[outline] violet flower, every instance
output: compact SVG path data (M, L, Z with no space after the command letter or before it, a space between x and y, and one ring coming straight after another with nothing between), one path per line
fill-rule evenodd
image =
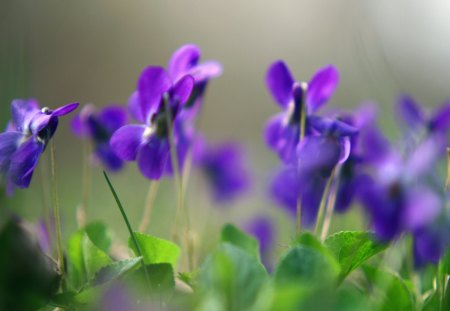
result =
M123 162L111 149L109 142L112 135L115 131L126 124L127 120L126 110L119 106L106 106L96 113L92 105L86 105L79 114L74 117L72 121L72 130L75 135L79 137L91 140L93 145L93 150L95 159L101 162L104 167L111 171L115 171L120 170L123 166Z
M111 138L110 143L112 149L119 158L128 161L136 161L141 172L147 179L159 179L164 171L170 153L169 144L167 117L165 103L167 101L173 123L176 119L184 105L190 97L194 84L194 80L192 76L186 75L173 82L162 67L149 66L143 71L138 81L137 90L132 96L131 101L133 103L130 107L135 118L143 124L136 125L126 125L118 129ZM177 138L174 131L174 137L175 143Z
M450 128L450 101L445 102L435 110L431 114L427 115L421 106L410 95L402 94L397 101L397 113L402 121L412 130L420 130L427 129L430 133L446 134Z
M275 100L284 111L270 119L266 125L265 134L265 139L269 147L276 152L285 163L291 163L296 161L295 151L300 138L300 130L301 114L305 111L307 115L312 115L324 105L333 94L338 84L339 76L337 69L330 65L323 68L316 72L307 86L306 102L302 103L305 90L301 83L295 81L286 64L282 61L275 61L269 68L266 78L267 87ZM306 133L308 132L308 128L306 128Z
M439 158L443 145L441 140L431 136L406 158L401 157L398 153L393 150L383 163L377 163L372 178L367 175L365 179L361 181L358 196L370 215L376 235L382 240L391 240L406 231L414 231L433 221L440 212L440 200L435 191L423 182L423 177L429 172L431 167Z
M29 187L33 173L42 153L57 129L59 117L67 114L78 108L78 103L74 103L63 106L53 110L46 107L41 109L37 101L33 99L27 100L22 100L18 99L13 101L11 106L12 116L11 122L9 123L6 131L0 134L0 172L7 180L8 187L11 191L13 187L25 188Z
M230 202L235 199L240 195L247 191L250 185L250 179L244 152L240 145L233 143L225 143L215 146L211 146L207 145L200 140L195 147L194 163L204 174L207 180L211 190L213 199L217 202L222 203Z
M271 218L267 216L259 216L250 220L245 226L245 231L256 238L258 240L261 259L263 264L265 265L268 270L272 270L272 265L270 261L270 256L274 246L275 238L274 226Z

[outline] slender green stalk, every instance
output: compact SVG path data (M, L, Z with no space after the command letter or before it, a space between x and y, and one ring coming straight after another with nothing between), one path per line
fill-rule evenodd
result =
M87 213L89 196L90 188L90 171L89 162L91 150L91 144L86 138L83 142L83 162L82 185L82 200L80 205L77 211L77 216L78 226L81 227L85 226L87 221Z
M300 122L299 127L300 125L299 136L299 143L302 141L305 135L306 119L306 100L308 85L305 83L301 83L301 87L303 91L302 96L301 109L300 118ZM301 198L297 198L296 213L296 233L298 236L301 232L301 219L302 205ZM300 167L300 163L298 163L299 168Z
M334 168L328 180L327 181L325 188L323 192L319 207L317 218L316 220L315 231L314 231L316 236L319 236L324 219L323 220L324 217L325 207L329 197L331 185L334 179L335 172L335 168Z
M326 207L326 212L322 227L321 234L321 240L324 241L329 231L334 210L337 196L337 192L339 187L339 179L340 178L336 177L336 180L330 192L328 201ZM335 175L339 176L339 172Z
M53 232L51 224L51 214L49 210L48 190L49 189L45 186L48 185L46 181L47 179L45 173L46 169L48 169L48 165L43 165L48 163L45 161L41 161L41 165L39 165L40 169L39 174L40 178L40 182L42 194L42 201L44 218L44 222L46 230L48 234L49 242L51 250L52 248ZM47 158L44 159L47 160Z
M125 212L121 202L106 172L104 170L103 172L104 176L107 182L111 192L112 193L117 205L126 224L128 230L136 249L138 256L143 257L141 249L134 233L131 226L127 216ZM142 264L148 286L150 286L150 280L149 275L147 269L143 260L142 259Z
M50 143L51 155L51 181L52 187L54 215L53 214L54 220L56 233L59 268L61 275L62 280L64 279L65 269L63 249L62 239L61 224L60 217L59 200L57 186L56 172L55 153L55 149L53 139Z
M188 266L191 271L193 267L193 255L192 253L193 247L191 247L190 230L190 218L188 210L184 206L184 199L183 182L180 176L179 171L180 166L175 143L174 141L173 124L168 94L165 94L163 99L165 108L169 142L172 165L172 168L176 185L178 197L177 202L177 206L175 218L175 237L178 238L177 231L178 233L178 227L180 223L179 218L181 217L181 213L184 212L185 214L186 231L185 232L185 243L187 247L188 259Z
M153 205L157 194L159 183L156 179L150 183L149 189L147 195L144 211L142 218L142 220L139 227L139 231L141 232L145 232L148 228L149 222L150 224L151 214L153 209Z

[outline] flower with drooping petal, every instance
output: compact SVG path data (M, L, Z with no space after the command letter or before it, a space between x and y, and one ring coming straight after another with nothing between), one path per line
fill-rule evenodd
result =
M149 66L143 71L138 80L137 91L133 94L131 99L134 103L132 106L133 116L143 124L136 125L126 125L118 129L112 136L110 142L111 147L117 156L123 160L130 161L136 161L141 172L147 179L159 179L164 171L169 155L168 119L165 107L167 104L172 123L176 120L183 106L188 100L194 86L194 80L192 76L186 75L178 79L176 82L172 81L166 71L161 67ZM174 131L174 140L176 141L176 134Z
M123 162L111 149L109 142L112 135L116 130L125 125L127 121L127 117L125 109L119 106L113 105L105 107L96 112L94 107L91 105L86 105L79 114L76 115L72 121L72 130L75 135L81 138L88 139L92 142L94 155L95 159L101 162L104 167L111 171L115 171L120 170L123 166Z
M291 163L296 161L295 151L300 138L300 124L303 111L308 115L312 115L324 105L333 94L338 84L339 76L337 69L330 65L318 70L307 85L295 81L286 64L282 61L275 61L269 68L266 78L266 84L274 99L284 111L270 119L266 125L265 134L265 140L269 147L276 152L285 163ZM306 135L308 132L308 121L306 120ZM304 99L304 92L306 92L305 104Z
M63 106L53 110L46 107L41 109L37 101L33 99L25 100L18 99L13 101L11 106L12 118L8 126L6 131L0 134L0 172L7 180L8 187L11 192L13 187L26 188L29 186L33 173L42 153L53 136L58 126L59 117L67 114L78 108L78 103L74 103Z
M274 226L273 222L271 218L267 216L257 216L246 223L245 227L245 231L253 236L258 240L261 259L264 265L271 271L272 265L270 259L270 255L274 246L275 238Z
M243 150L241 146L235 143L225 143L215 146L208 145L203 142L198 142L196 147L194 163L204 174L210 187L214 201L222 203L230 202L250 188L250 180Z

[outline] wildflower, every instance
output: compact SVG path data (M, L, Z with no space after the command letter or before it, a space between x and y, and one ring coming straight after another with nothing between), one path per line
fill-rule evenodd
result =
M270 256L272 250L274 245L274 228L273 223L270 217L264 216L257 216L248 222L245 227L246 231L257 239L259 243L259 248L262 262L269 270L271 269Z
M291 163L295 160L295 151L300 138L300 125L303 111L308 115L312 115L318 110L327 102L334 92L337 86L339 78L338 72L335 67L329 65L317 71L307 86L306 99L305 103L303 103L304 92L306 91L306 87L300 83L295 81L292 75L286 65L283 61L275 61L269 68L266 78L266 82L269 90L274 99L284 111L270 119L266 125L265 134L265 138L268 146L276 152L285 163ZM306 125L308 123L305 116ZM305 132L308 133L308 127Z
M211 189L212 195L215 201L223 203L231 201L241 194L248 190L250 183L249 175L245 161L244 153L240 145L233 143L226 143L215 146L209 146L202 142L197 142L195 154L195 165L201 169L205 176Z
M112 136L110 142L111 147L117 156L123 160L132 161L137 161L139 169L144 176L150 179L159 179L164 171L169 155L169 136L165 103L166 101L171 117L171 122L175 121L183 106L190 97L194 84L194 80L192 76L186 75L180 78L176 81L172 81L164 69L160 67L149 66L142 73L138 80L137 91L132 96L133 105L131 105L134 116L143 124L137 125L126 125L118 129ZM176 141L176 133L174 133L174 140Z
M14 100L11 105L12 111L12 119L8 126L6 131L0 134L0 172L7 180L9 187L27 188L30 184L33 173L42 153L57 129L59 117L67 114L78 108L78 103L69 104L52 110L47 107L40 109L37 100L29 99L31 100Z
M117 171L123 167L123 161L114 154L110 146L109 141L114 131L126 124L127 118L125 110L119 106L108 106L97 112L94 111L94 107L91 105L86 105L78 115L76 115L72 121L72 130L78 137L90 139L93 144L95 158L100 161L103 165L105 167L112 171Z

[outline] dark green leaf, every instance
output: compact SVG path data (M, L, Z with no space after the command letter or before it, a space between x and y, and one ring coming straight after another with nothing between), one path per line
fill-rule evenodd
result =
M177 245L170 241L158 238L138 232L134 232L134 235L138 244L142 254L143 260L146 265L164 263L168 263L175 267L178 261L181 251ZM131 237L128 244L130 248L137 254L139 254Z
M233 225L231 224L226 224L223 228L221 232L221 241L230 243L238 247L259 259L259 248L258 241L254 238L248 235Z
M106 227L106 225L100 222L94 222L87 225L86 225L84 229L87 234L92 242L93 243L104 252L108 253L112 244L112 239L110 230Z
M100 269L95 275L91 283L95 286L117 279L134 270L140 263L143 257L136 257L138 258L127 259L113 263Z
M383 250L388 246L386 244L382 244L375 241L373 234L367 232L343 231L330 236L325 240L325 244L331 251L339 262L341 269L341 278L345 278L350 272L357 268L370 258Z

